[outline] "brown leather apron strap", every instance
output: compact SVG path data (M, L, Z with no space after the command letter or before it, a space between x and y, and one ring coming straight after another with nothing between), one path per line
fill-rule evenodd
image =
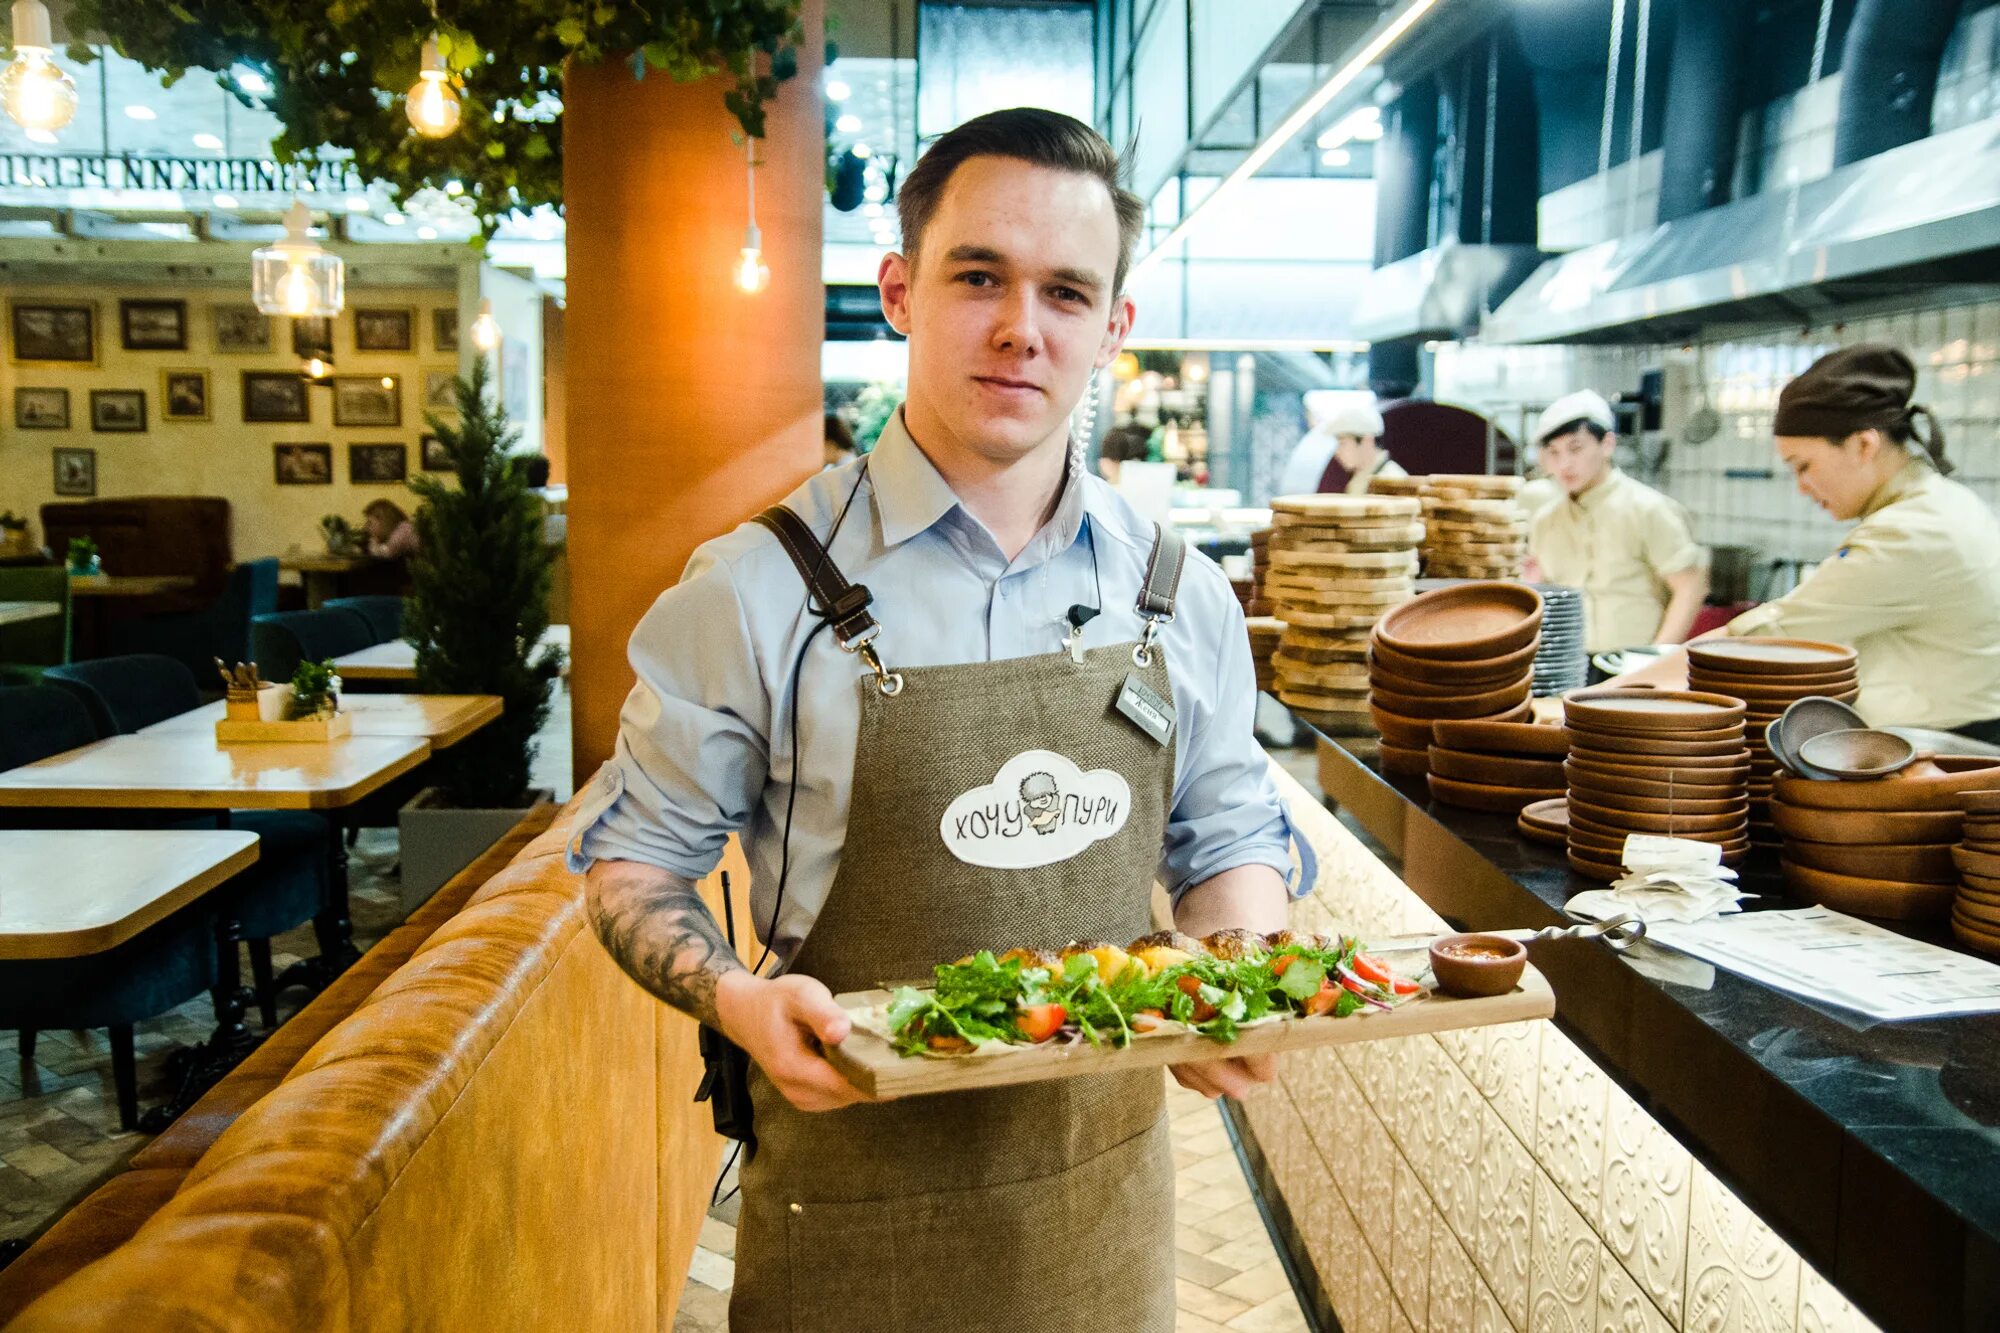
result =
M772 532L793 562L807 587L813 614L830 622L843 648L851 652L879 632L879 626L867 609L873 600L865 585L851 585L833 562L825 546L802 519L786 505L775 505L757 515L753 521Z

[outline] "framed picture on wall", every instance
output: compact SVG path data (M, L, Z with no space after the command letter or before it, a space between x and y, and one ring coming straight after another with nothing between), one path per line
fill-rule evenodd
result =
M143 433L147 430L145 394L143 390L90 390L91 430L101 433Z
M201 370L171 370L162 372L162 419L166 421L187 422L207 421L211 417L208 372Z
M331 485L333 480L331 444L325 443L280 443L273 446L275 478L278 485Z
M250 305L216 305L212 311L215 349L223 353L269 353L272 349L272 322L270 317Z
M455 308L441 308L432 310L432 325L434 349L439 352L457 352L459 348L459 314Z
M339 427L401 426L400 392L401 381L399 376L336 376L334 380L334 424Z
M93 497L97 494L96 473L96 450L89 448L58 447L53 450L54 492L57 496L74 497Z
M423 471L448 472L453 470L453 462L440 437L434 434L426 433L421 436L420 445L420 465Z
M330 361L333 356L332 318L316 316L291 319L291 335L294 354L303 359L317 356Z
M69 390L65 388L45 387L17 387L15 391L15 421L17 430L67 430L70 426Z
M407 309L356 308L354 312L354 343L357 351L414 351L414 310Z
M122 347L126 351L183 351L187 349L187 305L185 301L148 299L142 300L124 299L119 302Z
M258 423L287 422L308 422L309 404L306 381L296 372L244 371L242 375L242 421Z
M456 412L458 408L456 371L434 371L425 372L423 406L426 411L439 412Z
M380 444L353 444L349 446L350 482L358 484L383 484L403 482L407 476L407 447L400 443Z
M94 303L17 301L10 304L11 357L16 364L93 365L97 362Z

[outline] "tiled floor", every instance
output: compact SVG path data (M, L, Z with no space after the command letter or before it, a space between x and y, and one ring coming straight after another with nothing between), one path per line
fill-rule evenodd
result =
M1177 1333L1303 1333L1308 1328L1256 1207L1216 1105L1168 1081L1168 1100L1177 1170L1176 1243L1178 1310ZM674 1326L677 1333L724 1333L733 1271L737 1201L731 1198L706 1219Z

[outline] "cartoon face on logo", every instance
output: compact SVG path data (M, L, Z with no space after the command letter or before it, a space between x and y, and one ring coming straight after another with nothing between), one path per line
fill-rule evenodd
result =
M1130 786L1115 769L1084 771L1065 756L1042 749L1019 754L1002 765L992 782L964 792L950 803L940 821L940 833L952 855L964 862L989 868L1018 869L1049 865L1072 858L1097 841L1111 837L1124 827L1131 805Z

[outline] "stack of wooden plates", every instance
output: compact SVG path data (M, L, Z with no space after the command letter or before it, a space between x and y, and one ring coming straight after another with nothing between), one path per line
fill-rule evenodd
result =
M1775 846L1781 840L1768 812L1768 800L1780 765L1765 743L1765 727L1801 697L1824 696L1852 704L1858 693L1855 650L1838 644L1777 638L1747 637L1706 640L1688 644L1689 685L1692 690L1721 694L1744 701L1753 768L1749 786L1752 803L1751 836L1758 845Z
M2000 954L2000 791L1984 791L1960 796L1958 803L1963 813L1962 842L1953 849L1953 857L1961 876L1951 915L1952 928L1958 939L1968 947L1989 955Z
M1522 835L1530 840L1566 848L1568 840L1568 816L1566 797L1555 797L1536 802L1522 808L1517 818L1517 828Z
M1854 781L1814 780L1787 774L1777 778L1768 810L1782 836L1781 860L1787 885L1796 898L1858 915L1901 920L1941 919L1951 912L1960 888L1959 840L1967 835L1963 802L1988 799L1977 793L2000 790L2000 761L1984 758L1923 759L1888 777Z
M1409 775L1428 774L1434 720L1522 721L1528 717L1531 676L1542 612L1541 598L1532 589L1514 582L1456 583L1424 593L1396 608L1375 627L1369 652L1370 715L1382 737L1381 755L1384 771Z
M1520 477L1464 474L1434 474L1424 479L1424 515L1426 530L1423 552L1426 575L1437 578L1506 579L1519 578L1526 553L1526 519L1517 498L1522 482Z
M1246 624L1256 676L1256 687L1261 691L1275 691L1277 682L1273 658L1278 651L1285 626L1281 620L1271 616L1247 617Z
M1285 629L1274 662L1277 697L1289 706L1312 712L1358 716L1367 712L1368 674L1366 662L1368 635L1379 618L1411 597L1421 535L1420 502L1411 498L1325 494L1281 498L1273 501L1275 527L1269 539L1269 571L1263 587Z
M1272 528L1254 530L1249 537L1253 574L1250 597L1245 606L1246 617L1267 617L1274 613L1266 588L1266 583L1269 571L1269 554Z
M1670 836L1721 844L1725 864L1736 864L1750 847L1748 832L1750 753L1746 743L1743 703L1730 697L1693 691L1603 690L1573 693L1563 700L1571 751L1566 761L1569 861L1579 873L1609 881L1623 875L1623 843L1631 833Z
M1566 791L1562 762L1568 750L1568 737L1561 727L1521 722L1438 719L1431 723L1432 740L1428 750L1429 785L1437 800L1465 807L1513 814L1534 803L1562 797Z

